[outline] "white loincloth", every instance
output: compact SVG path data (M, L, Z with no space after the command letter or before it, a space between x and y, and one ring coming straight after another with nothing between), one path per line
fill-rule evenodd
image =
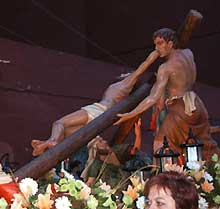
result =
M195 92L191 91L187 91L189 92L184 92L186 93L182 96L174 96L170 98L167 99L165 103L168 105L173 103L172 102L176 99L183 98L185 109L185 114L188 114L186 115L191 116L193 112L194 111L196 110L195 101L196 96L197 96Z
M86 107L82 107L81 109L87 111L88 115L88 122L86 123L90 123L89 122L97 117L103 113L107 110L107 107L99 103L93 103L95 104L84 106Z

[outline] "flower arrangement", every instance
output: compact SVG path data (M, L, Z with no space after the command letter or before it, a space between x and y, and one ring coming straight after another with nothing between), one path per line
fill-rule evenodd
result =
M87 186L83 181L75 179L73 176L67 173L66 177L60 179L55 183L44 183L38 182L30 178L25 178L18 183L18 192L14 194L11 205L9 205L8 200L0 197L0 209L9 209L7 208L16 209L83 209L133 209L131 208L144 209L146 206L146 200L143 192L145 183L139 175L140 169L126 179L118 184L115 188L112 188L100 179L98 182L91 187ZM166 169L184 173L194 180L199 196L199 209L220 209L220 160L217 154L212 155L211 162L198 161L187 163L187 169L183 170L183 166L173 165L167 166ZM123 188L127 188L123 192ZM127 184L129 179L130 184Z
M0 209L9 209L7 208L16 209L83 209L126 209L133 208L144 209L145 205L145 198L142 194L144 187L144 183L139 176L135 173L126 180L130 180L130 185L127 186L127 190L123 191L119 189L126 181L122 182L114 188L112 188L104 182L100 180L91 188L84 183L83 181L75 179L73 176L69 175L68 178L62 178L56 183L49 183L40 185L40 183L30 178L26 178L19 182L18 185L20 192L15 194L13 198L10 206L4 198L0 198Z
M181 167L177 165L170 165L166 167L167 172L168 171L172 170L178 172L183 173L193 179L199 195L199 209L220 209L220 159L218 159L218 155L214 154L211 158L211 162L201 161L197 161L189 162L187 163L187 167L185 170L182 165Z
M220 161L217 154L214 154L211 158L211 162L203 162L205 161L199 162L191 162L187 164L188 170L187 169L187 174L193 178L195 182L196 187L199 194L200 199L199 200L199 207L200 209L215 208L220 208Z

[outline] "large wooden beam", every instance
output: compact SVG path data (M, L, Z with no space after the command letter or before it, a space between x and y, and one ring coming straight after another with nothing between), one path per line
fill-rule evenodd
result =
M54 147L48 150L41 155L30 162L15 172L14 175L20 179L27 177L31 177L35 179L40 177L52 168L56 166L59 162L67 158L74 153L84 146L93 138L115 122L118 118L116 114L128 111L132 109L149 94L150 86L149 84L143 84L140 88L127 98L120 102L104 113L70 136Z
M177 32L178 40L178 48L185 48L187 45L191 37L193 32L196 27L201 21L203 17L198 11L194 10L190 10L185 20L182 25Z
M13 174L20 179L27 177L31 177L36 179L40 177L52 168L56 166L59 162L69 157L73 153L74 153L82 147L86 145L90 140L105 129L110 126L118 119L117 114L129 111L132 109L149 94L150 86L149 84L145 84L130 96L124 100L117 104L107 111L76 132L72 135L67 138L59 144L43 153L42 155L36 158L18 170ZM189 32L185 33L183 28L181 33L189 37ZM190 24L192 25L191 29L195 28L195 24ZM187 31L190 27L182 27ZM190 19L190 23L194 21ZM196 14L195 12L190 14ZM187 40L186 38L182 40Z
M182 25L177 32L178 39L178 43L177 48L185 48L187 45L191 37L193 32L197 25L201 22L202 16L199 12L194 10L190 10ZM126 139L126 138L132 129L137 119L138 118L133 118L120 125L120 126L113 138L113 143L116 144L123 144Z

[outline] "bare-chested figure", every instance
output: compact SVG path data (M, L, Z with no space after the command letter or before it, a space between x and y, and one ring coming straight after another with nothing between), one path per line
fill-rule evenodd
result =
M192 128L194 135L198 137L204 143L203 154L204 158L208 159L213 152L220 154L220 151L215 142L211 138L209 133L210 129L208 121L208 114L204 105L200 99L191 89L196 79L196 68L191 50L187 49L176 49L176 44L177 40L175 32L172 29L164 28L155 32L153 36L156 51L159 53L159 56L165 58L166 62L159 66L157 75L157 79L151 90L150 95L145 98L135 109L128 113L118 114L120 118L115 124L119 124L140 114L155 104L162 110L166 105L168 112L161 126L156 134L154 141L154 153L163 145L164 136L167 136L169 143L173 150L181 153L182 151L179 145L185 142L188 136L189 128Z
M32 140L33 156L39 155L45 151L45 149L50 148L61 142L65 138L73 133L104 112L120 101L127 97L131 91L137 81L139 77L159 56L158 52L155 49L147 58L138 68L138 69L122 80L113 84L108 87L103 96L102 100L98 103L94 103L94 104L83 107L79 110L68 115L67 115L53 123L51 135L48 140L44 141L38 140Z

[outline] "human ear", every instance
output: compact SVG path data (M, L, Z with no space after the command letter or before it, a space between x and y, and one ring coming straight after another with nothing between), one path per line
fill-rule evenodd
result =
M169 48L173 48L174 43L172 42L174 41L168 41L168 44Z

